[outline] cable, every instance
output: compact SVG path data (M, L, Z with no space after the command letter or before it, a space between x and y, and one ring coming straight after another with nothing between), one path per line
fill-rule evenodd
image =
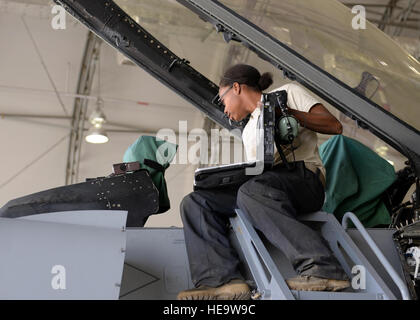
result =
M30 36L36 51L40 59L40 61L44 69L55 92L60 104L64 111L66 115L69 115L62 100L60 96L53 80L44 61L39 49L28 26L27 25L25 20L23 16L21 18L29 36Z
M97 58L97 65L98 87L98 99L101 99L101 60L101 43L99 43Z
M7 180L0 185L0 189L2 189L4 187L25 171L27 169L37 162L47 154L50 152L69 136L71 134L66 134L66 135L62 137L62 138L49 148L43 153L28 164Z
M143 101L133 100L118 98L106 97L102 97L103 102L118 103L120 108L121 103L133 104L145 106L153 106L153 108L157 107L172 108L178 108L180 109L191 110L191 108L186 106L165 104L161 103ZM16 91L24 91L28 94L48 94L55 92L52 90L41 89L11 86L0 85L0 89L6 89ZM78 98L82 99L95 100L95 101L99 98L96 96L78 94L67 92L59 91L58 93L62 96L67 97Z

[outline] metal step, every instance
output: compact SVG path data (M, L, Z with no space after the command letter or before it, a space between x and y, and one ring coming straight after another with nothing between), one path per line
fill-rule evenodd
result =
M237 208L237 216L230 219L236 237L244 257L257 287L257 294L261 299L316 300L322 300L326 299L333 300L381 300L410 299L407 287L399 275L385 257L354 214L348 212L343 219L343 226L341 226L333 215L323 212L318 212L302 216L300 220L311 227L315 226L327 242L350 279L356 276L362 277L366 286L360 286L360 282L352 280L352 287L343 292L325 292L291 291L285 281L290 275L284 267L285 257L275 260L272 254L251 224L246 214ZM396 296L361 251L346 232L347 219L351 219L364 239L368 244L400 291L401 295ZM353 275L352 270L362 270L362 271ZM352 268L358 265L357 269Z

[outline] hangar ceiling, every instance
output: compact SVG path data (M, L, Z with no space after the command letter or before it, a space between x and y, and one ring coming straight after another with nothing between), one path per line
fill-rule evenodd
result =
M420 36L420 1L416 0L362 0L358 1L350 0L337 0L350 8L356 5L363 5L366 9L368 20L376 25L382 30L392 36L399 36L410 37L418 39ZM175 0L156 0L152 2L143 0L122 0L118 3L132 7L137 7L144 18L148 13L150 14L148 23L164 25L167 24L183 27L192 27L196 24L193 19L189 20L178 20L174 19L174 4ZM4 11L13 9L15 4L22 4L27 6L19 9L26 14L39 14L39 12L33 11L35 8L28 5L49 5L53 2L49 0L0 0L0 10ZM251 6L257 1L251 0L232 0L229 2ZM275 7L277 1L269 0L265 3ZM159 8L159 15L155 14L157 5ZM39 11L44 11L41 7ZM28 12L32 9L32 13Z

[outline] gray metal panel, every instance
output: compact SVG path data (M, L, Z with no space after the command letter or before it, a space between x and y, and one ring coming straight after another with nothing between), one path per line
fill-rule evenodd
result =
M181 291L189 288L193 288L185 245L184 234L182 228L127 228L127 249L120 295L120 299L137 299L141 300L156 299L161 300L176 299L176 295ZM230 237L233 245L237 250L242 262L241 269L245 278L249 281L253 282L252 274L247 266L239 242L232 231ZM277 250L277 252L269 251L277 265L282 265L279 268L281 272L287 269L293 271L289 262L280 258L281 252Z
M68 211L58 212L39 214L21 217L16 219L34 221L49 222L69 224L73 224L106 228L120 229L125 227L125 223L126 219L123 213L126 213L128 211L114 210L82 210L78 211L71 211L71 213Z
M120 299L137 299L144 300L153 299L164 300L175 299L179 291L193 287L190 274L187 254L185 246L183 228L127 228L127 247L126 258L124 268Z
M176 299L177 292L193 287L190 277L189 266L185 246L183 228L127 228L127 250L120 299L157 299L161 300ZM350 288L344 292L335 293L327 292L303 292L291 291L293 298L305 300L309 299L316 300L379 300L388 298L381 293L356 292ZM395 252L395 247L392 242L392 230L376 229L368 229L369 233L389 260L394 266L396 270L401 270L401 265ZM263 242L281 274L286 279L295 275L293 268L282 252L274 247L262 238ZM392 289L393 293L399 293L398 288L392 287L377 264L374 260L373 253L369 254L363 241L359 241L360 236L358 231L349 229L348 233L362 252L385 282ZM232 232L231 239L243 263L246 264L244 256L236 237ZM254 280L249 269L244 272L245 279ZM325 215L317 215L318 220L325 222L329 220Z
M0 299L117 299L119 295L122 272L125 255L126 233L122 228L125 224L127 212L115 212L111 216L109 211L95 212L94 216L102 226L92 226L87 211L80 215L76 213L78 224L74 224L72 211L59 213L67 223L48 222L48 215L43 216L44 221L31 221L34 219L16 219L0 218ZM53 266L63 266L65 271L65 288L54 289L53 285L58 276L64 276L63 270L58 274L53 272ZM83 217L87 218L88 222L84 225ZM56 218L53 214L52 221Z
M394 229L367 229L368 233L373 239L379 248L402 279L405 279L402 267L396 247L392 237L396 230ZM398 299L401 299L401 292L384 268L382 264L363 239L359 231L355 229L348 229L347 232L361 252L364 254L372 266Z

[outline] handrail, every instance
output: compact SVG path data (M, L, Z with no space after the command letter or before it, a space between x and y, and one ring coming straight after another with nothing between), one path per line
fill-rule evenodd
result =
M405 284L390 263L383 254L369 234L354 213L348 212L343 216L342 223L342 227L347 230L348 224L348 220L350 219L367 243L374 253L378 258L383 265L385 269L388 273L399 289L404 300L411 300L411 298L407 288Z

